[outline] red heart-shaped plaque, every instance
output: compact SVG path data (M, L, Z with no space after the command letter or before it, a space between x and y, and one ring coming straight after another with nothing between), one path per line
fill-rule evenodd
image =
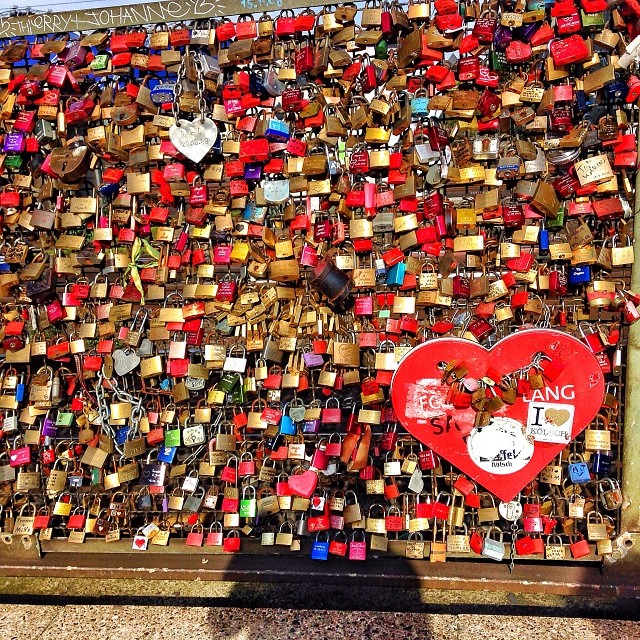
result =
M547 329L532 329L515 333L502 340L489 350L472 341L456 338L442 338L427 342L410 351L400 362L392 380L391 395L393 406L400 422L415 437L501 499L510 500L538 474L572 440L591 422L601 406L604 390L603 374L596 358L584 343L565 333ZM530 364L534 355L541 352L547 355L556 369L556 376L549 372L543 388L518 397L513 405L507 404L494 414L490 426L474 428L475 412L474 408L458 409L446 402L450 385L442 383L442 364L450 362L465 363L468 369L467 378L481 379L491 367L502 375L508 375Z
M295 475L291 475L288 480L289 486L294 493L305 498L310 498L317 486L318 482L318 476L314 471L308 470L301 474Z

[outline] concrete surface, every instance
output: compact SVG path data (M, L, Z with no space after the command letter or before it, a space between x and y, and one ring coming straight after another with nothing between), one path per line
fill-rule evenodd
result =
M520 640L553 638L559 640L603 640L613 638L640 639L640 630L636 622L552 617L491 616L470 614L454 615L419 613L387 613L364 611L357 612L261 608L191 607L89 605L48 606L32 605L2 605L0 609L0 627L5 640L83 640L91 638L143 638L147 640L190 639L261 640L327 640L338 638L425 640Z

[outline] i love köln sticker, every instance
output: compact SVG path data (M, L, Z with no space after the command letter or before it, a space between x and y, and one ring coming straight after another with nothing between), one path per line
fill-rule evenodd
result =
M392 380L391 397L394 409L402 425L416 438L502 500L509 501L531 481L593 420L601 406L604 392L604 378L597 360L586 345L570 335L549 329L529 329L512 334L489 349L471 341L458 338L440 338L425 343L410 351L400 362ZM494 410L485 413L482 425L474 426L479 407L484 405Z

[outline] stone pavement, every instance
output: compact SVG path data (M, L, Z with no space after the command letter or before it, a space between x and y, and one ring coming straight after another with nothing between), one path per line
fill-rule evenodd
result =
M0 626L3 640L94 640L98 638L117 640L124 638L152 640L202 640L206 639L245 640L328 640L350 638L369 640L529 640L600 640L620 638L631 639L640 638L640 627L637 622L580 618L479 615L475 614L446 615L422 613L393 613L362 611L351 612L319 610L260 608L253 609L197 606L188 607L129 605L0 605Z

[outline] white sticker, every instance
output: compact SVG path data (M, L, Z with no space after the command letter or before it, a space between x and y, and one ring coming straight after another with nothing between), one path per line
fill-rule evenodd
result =
M535 402L531 402L528 411L526 434L532 437L535 441L539 442L565 444L569 443L571 439L575 409L574 405L566 404Z
M468 453L475 464L484 471L499 475L506 475L514 473L522 469L529 463L534 452L534 445L533 440L525 435L525 427L519 422L511 418L501 417L493 417L489 425L475 428L471 432L467 441Z

